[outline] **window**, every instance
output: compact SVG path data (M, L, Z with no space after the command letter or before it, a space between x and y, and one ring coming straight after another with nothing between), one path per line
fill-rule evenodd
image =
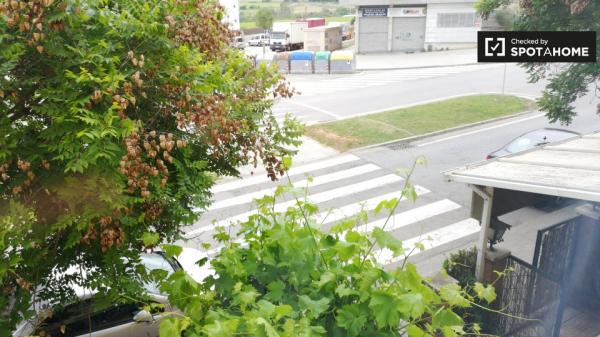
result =
M437 17L437 28L446 28L469 27L475 27L475 19L476 21L475 13L440 13Z
M57 310L51 319L46 320L40 329L48 335L52 337L73 337L105 329L133 321L133 316L139 309L139 305L135 304L115 304L101 310L94 312L92 301L89 299L66 306L63 310Z

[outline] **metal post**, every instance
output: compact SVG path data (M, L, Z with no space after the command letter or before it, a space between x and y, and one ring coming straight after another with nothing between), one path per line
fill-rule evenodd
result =
M506 94L505 93L506 74L507 70L507 63L505 63L504 66L503 78L502 87L502 95Z
M393 41L393 33L394 35L393 28L393 18L391 15L391 11L393 7L393 5L390 5L388 9L388 41L387 48L388 52L391 52L392 51Z
M356 9L355 19L354 28L354 45L355 53L359 55L359 34L360 24L359 26L360 18L360 7L357 6Z
M484 281L485 261L485 255L487 248L491 218L493 195L493 188L488 188L488 191L480 186L471 185L470 187L484 200L481 222L481 228L478 241L478 252L476 264L476 276L478 281L482 282Z

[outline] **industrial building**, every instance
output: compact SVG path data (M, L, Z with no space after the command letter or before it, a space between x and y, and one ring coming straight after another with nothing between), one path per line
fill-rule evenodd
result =
M356 6L355 39L355 52L360 53L432 51L436 50L466 48L475 46L477 41L477 31L481 30L482 22L474 7L476 0L340 0L340 4Z

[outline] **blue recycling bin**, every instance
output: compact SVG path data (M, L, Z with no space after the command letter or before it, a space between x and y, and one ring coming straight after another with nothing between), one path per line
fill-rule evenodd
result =
M290 56L290 73L303 74L308 74L313 73L313 68L314 52L310 51L293 51Z

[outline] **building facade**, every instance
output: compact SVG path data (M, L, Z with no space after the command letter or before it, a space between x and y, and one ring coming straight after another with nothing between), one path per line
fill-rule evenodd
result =
M223 18L223 22L228 25L231 30L236 31L240 31L240 15L239 0L219 0L220 5L225 9L225 14Z
M340 4L356 6L355 39L355 52L360 53L393 52L411 52L466 48L475 46L477 41L477 31L481 30L482 22L474 7L476 0L340 0Z

